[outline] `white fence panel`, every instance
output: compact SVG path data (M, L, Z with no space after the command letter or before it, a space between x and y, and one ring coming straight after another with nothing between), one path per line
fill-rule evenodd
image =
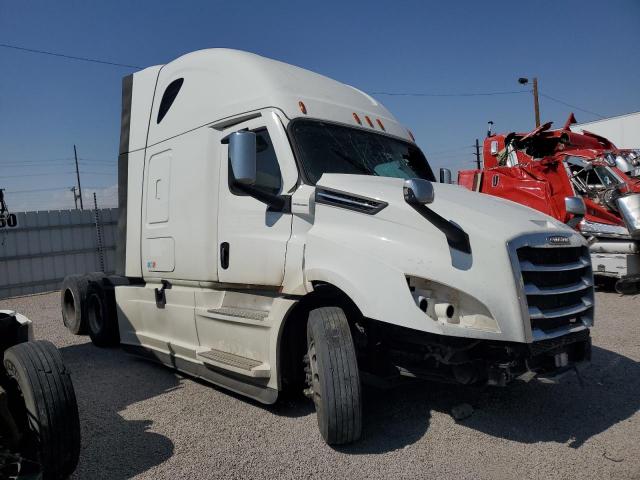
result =
M94 210L60 210L17 213L17 226L0 228L0 298L57 290L66 275L100 270L100 263ZM115 249L118 209L99 209L102 228L103 253L106 273L113 273L115 269Z

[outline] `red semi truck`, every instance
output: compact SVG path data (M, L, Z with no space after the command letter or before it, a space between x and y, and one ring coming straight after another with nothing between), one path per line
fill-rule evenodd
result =
M568 127L576 120L572 114L562 129L551 130L551 121L528 133L493 134L485 139L483 149L483 169L459 171L458 183L468 189L504 198L534 208L576 228L589 238L594 274L616 279L616 289L622 293L632 293L640 290L640 181L625 174L617 166L615 160L622 153L606 138L587 132L580 133L572 132Z

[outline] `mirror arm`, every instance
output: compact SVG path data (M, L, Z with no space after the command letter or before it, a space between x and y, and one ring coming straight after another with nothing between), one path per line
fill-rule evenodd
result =
M452 222L447 220L425 205L418 203L410 203L411 207L413 208L428 221L438 229L445 234L449 246L464 253L471 254L471 248L468 234L461 228Z
M267 205L270 211L286 213L291 213L291 196L287 195L278 195L265 192L251 185L247 185L234 182L235 187L248 195Z

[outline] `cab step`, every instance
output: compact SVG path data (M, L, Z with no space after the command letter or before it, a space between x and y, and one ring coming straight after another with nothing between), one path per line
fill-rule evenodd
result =
M212 349L205 351L199 352L198 357L203 363L240 374L256 378L270 378L270 368L269 364L253 359L218 350Z
M247 319L260 321L264 320L269 316L269 312L261 310L249 309L245 308L227 307L220 307L222 308L208 309L207 312L212 314L221 315L238 318L242 318Z

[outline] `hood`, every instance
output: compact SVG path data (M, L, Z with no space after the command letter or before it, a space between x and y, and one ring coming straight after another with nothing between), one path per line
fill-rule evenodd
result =
M435 199L427 207L468 234L470 252L449 243L446 234L435 225L434 216L423 214L404 200L404 179L354 175L326 174L317 182L312 224L306 237L304 274L307 282L326 282L339 288L353 300L364 316L416 329L459 336L476 336L476 330L425 322L423 313L415 306L407 282L408 277L424 279L437 287L454 291L456 299L467 298L484 307L499 324L499 332L484 332L485 338L515 340L525 338L525 325L522 321L522 282L514 266L516 248L549 242L551 237L564 237L571 246L585 246L586 242L581 235L558 221L537 211L509 201L470 191L455 185L433 184Z
M496 197L473 192L459 186L453 185L433 183L435 199L428 207L446 219L461 227L471 238L472 245L474 235L483 238L500 238L505 242L524 233L535 233L560 230L572 231L567 226L553 218L538 211L514 202ZM436 230L429 222L425 220L405 201L403 191L404 179L357 175L324 174L316 186L323 187L374 199L389 204L375 215L387 221L422 230Z

